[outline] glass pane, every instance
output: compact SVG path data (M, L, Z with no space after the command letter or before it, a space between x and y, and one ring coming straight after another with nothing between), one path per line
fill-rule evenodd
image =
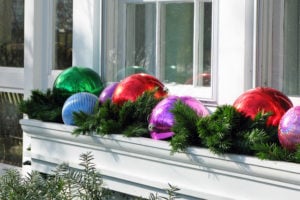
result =
M179 4L171 3L169 4L165 4L162 11L161 28L161 58L162 70L161 72L162 76L162 80L167 83L173 82L183 84L188 80L193 77L193 33L194 3L183 3Z
M54 63L55 69L64 69L70 67L72 64L72 36L73 14L72 16L73 10L73 0L56 0L56 4L55 31L55 46Z
M1 0L0 3L0 66L13 67L23 67L24 53L24 0Z
M126 50L125 67L121 65L117 75L117 79L119 80L131 74L135 73L146 72L154 75L155 73L155 32L156 7L154 3L150 3L146 4L127 4L126 11L126 37L125 52Z
M202 3L200 6L200 14L203 19L203 24L200 30L200 37L203 42L199 45L203 45L198 48L201 49L200 54L199 67L198 71L199 75L197 77L197 85L204 86L211 86L211 50L212 50L211 46L212 26L212 3Z
M200 3L199 12L200 17L196 20L199 21L199 30L195 31L194 22L194 3L171 3L165 5L162 11L162 15L161 23L162 27L161 31L162 45L161 43L162 51L161 56L162 66L162 80L167 83L187 84L191 84L199 86L210 86L211 82L210 80L211 64L211 3ZM194 33L198 35L199 40L198 53L198 60L196 61L199 69L194 69L193 57ZM194 75L195 71L198 75Z
M284 56L283 79L283 92L288 95L293 96L300 96L300 64L299 60L300 56L300 27L299 23L300 11L300 1L296 0L285 0L284 33Z

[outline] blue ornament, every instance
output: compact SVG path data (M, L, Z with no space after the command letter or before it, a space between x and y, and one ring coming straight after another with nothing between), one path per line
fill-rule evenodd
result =
M92 114L94 111L95 107L98 103L98 98L96 95L89 93L85 92L82 92L74 94L67 99L64 104L62 110L62 117L64 124L70 125L74 125L73 114L75 112L79 112L81 111L87 114Z

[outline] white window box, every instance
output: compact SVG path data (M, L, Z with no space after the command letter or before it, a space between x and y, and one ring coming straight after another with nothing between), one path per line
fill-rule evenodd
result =
M247 156L227 154L222 156L214 155L208 149L192 147L188 149L186 153L176 153L171 156L171 149L168 142L164 141L157 141L146 138L128 138L121 135L95 136L91 136L81 135L77 137L71 134L75 127L52 123L47 123L35 120L24 119L20 121L24 132L31 137L31 154L32 170L36 170L44 173L51 173L51 170L58 164L65 162L69 163L72 167L79 168L79 154L91 151L94 157L94 162L102 175L106 186L110 189L138 196L149 197L149 193L160 193L164 192L164 188L168 188L168 183L179 188L179 194L184 199L255 199L298 199L300 192L300 168L298 164L282 162L267 161Z

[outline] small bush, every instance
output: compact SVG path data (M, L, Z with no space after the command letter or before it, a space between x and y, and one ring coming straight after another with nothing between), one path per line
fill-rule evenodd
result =
M38 172L33 172L24 177L15 169L8 170L5 174L0 177L0 200L39 200L43 199L48 200L71 200L75 199L84 200L110 200L114 196L113 192L103 187L103 180L101 174L96 170L95 165L92 161L94 159L90 152L79 155L81 161L80 165L82 168L81 170L73 169L66 164L62 164L57 167L53 175L44 175ZM170 200L176 199L175 192L179 190L175 187L170 185L170 189L166 190ZM152 194L148 197L152 200L162 200L167 198ZM133 197L129 199L142 199L137 197Z

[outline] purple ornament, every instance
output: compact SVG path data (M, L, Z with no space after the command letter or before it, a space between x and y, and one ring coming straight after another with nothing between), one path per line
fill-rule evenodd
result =
M171 130L172 126L174 125L175 121L174 117L171 111L174 108L174 104L179 100L180 100L187 105L193 109L198 115L199 116L205 116L209 114L209 112L205 106L198 100L192 97L188 96L184 96L180 97L176 96L169 96L160 102L159 102L152 111L149 122L149 130L152 138L157 140L166 139L171 137L175 134Z
M106 86L104 90L101 93L99 97L99 102L102 103L103 103L109 99L111 99L113 94L115 90L115 89L119 83L120 82L114 82L110 84L111 85Z
M278 131L278 136L281 146L291 151L295 150L298 144L300 144L300 106L296 106L291 108L282 116L282 117L279 124Z

